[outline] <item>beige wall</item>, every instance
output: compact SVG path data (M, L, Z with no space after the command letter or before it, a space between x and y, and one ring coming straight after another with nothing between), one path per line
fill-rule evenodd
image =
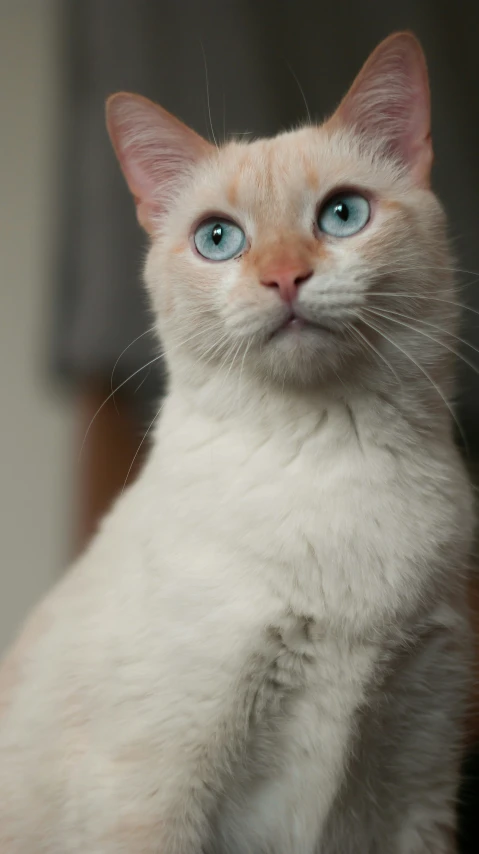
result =
M55 216L60 78L58 69L59 27L57 0L0 0L0 443L0 652L27 610L60 573L68 551L71 500L72 418L69 401L54 394L45 376L45 353L52 284L50 280Z

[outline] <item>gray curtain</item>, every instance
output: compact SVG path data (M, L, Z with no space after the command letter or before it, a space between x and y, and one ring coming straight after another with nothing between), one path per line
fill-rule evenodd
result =
M374 46L392 30L413 29L423 43L429 63L433 98L433 130L436 156L435 185L448 210L459 267L472 273L462 273L463 300L479 311L479 242L478 238L479 150L479 6L476 0L452 3L441 0L402 0L401 4L374 0L327 2L316 0L71 0L64 4L65 140L63 227L59 243L60 257L58 289L55 301L54 367L73 382L91 375L108 378L120 353L151 324L140 282L144 242L104 128L104 98L120 89L137 91L158 101L204 135L211 136L206 90L207 67L212 124L217 137L236 131L267 135L306 119L305 99L313 117L319 119L333 109ZM479 385L473 372L461 370L461 416L473 446L479 414ZM139 368L156 353L152 335L144 335L124 353L115 370L116 385ZM140 406L161 393L162 371L139 373L126 387L133 391L144 380L135 398ZM463 333L476 347L479 343L473 313L465 312Z

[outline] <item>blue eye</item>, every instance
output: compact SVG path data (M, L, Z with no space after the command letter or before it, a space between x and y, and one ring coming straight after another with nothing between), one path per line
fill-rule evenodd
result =
M211 219L200 224L195 232L194 239L195 245L200 255L210 260L217 261L226 261L236 256L243 250L245 243L245 235L241 228L237 225L227 220L219 219L217 220Z
M370 207L368 201L360 195L355 193L344 193L334 197L327 202L320 211L318 218L318 225L321 231L335 237L347 237L357 233L368 223L370 216Z

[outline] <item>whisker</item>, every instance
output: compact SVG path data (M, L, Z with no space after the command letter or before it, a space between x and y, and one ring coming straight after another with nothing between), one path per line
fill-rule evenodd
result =
M215 146L219 151L219 148L216 137L214 131L212 120L211 107L210 101L209 82L208 73L205 50L203 43L200 39L200 43L202 51L205 71L206 88L207 104L209 123L211 132Z
M187 344L199 337L206 334L204 329L201 329L192 335L178 342L174 343L173 347L169 348L167 352L174 351ZM223 327L219 322L215 324L210 326L208 331L213 332Z
M383 330L374 325L370 320L366 320L363 316L363 321L373 329L393 346L397 348L427 379L438 395L443 402L455 424L465 448L467 452L468 446L466 437L451 405L444 395L441 389L424 367L419 364L413 357L398 344L385 334Z
M222 384L222 388L226 384L234 364L244 342L241 338L232 358L231 363ZM238 398L240 389L238 383ZM241 373L240 376L241 379Z
M207 363L212 360L215 356L217 352L219 352L223 344L229 337L226 331L217 342L216 340L206 351L202 353L203 360L207 355L213 351L209 359L206 360L206 364Z
M118 357L115 362L112 370L110 382L110 389L113 394L113 386L114 374L118 364L122 357L128 350L131 347L139 340L146 335L152 333L156 327L152 326L133 339L123 350ZM119 415L119 412L117 407L115 398L113 397L115 408Z
M223 381L222 385L226 384L237 356L243 344L243 339L240 339L238 344L235 349L229 366L225 377Z
M241 386L242 379L245 360L253 339L251 335L247 343L242 359L240 369L240 373L238 385L238 403L240 402Z
M95 420L104 407L113 396L128 382L148 367L156 362L164 356L160 354L135 371L126 379L119 384L106 398L99 407L93 416L87 428L79 453L79 460L81 458L86 441L92 426Z
M338 381L343 387L345 389L346 395L348 394L348 390L346 385L345 383L339 374L336 370L332 368L332 371L336 377ZM346 324L346 328L348 328L350 332L353 324Z
M127 483L134 464L143 445L150 431L157 420L163 408L163 405L159 407L159 408L143 436L139 445L131 462L126 476L123 485L121 493L122 495Z
M428 321L423 320L420 318L415 318L414 316L388 309L381 308L376 310L392 315L402 317L408 320L415 321L432 328L443 334L445 334L459 342L479 354L479 349L465 339L451 332L450 331ZM364 309L368 311L372 311L374 310L368 307Z
M383 361L390 370L399 384L402 385L401 380L397 373L393 367L383 354L376 348L374 346L360 330L352 324L347 324L347 328L352 332L359 336L362 341Z
M287 62L287 66L297 85L303 100L305 107L308 119L309 125L313 125L311 114L304 91L297 76L294 71L291 65Z
M402 273L407 272L412 272L416 270L427 270L437 272L446 272L457 273L474 276L475 278L479 278L479 271L474 271L463 268L451 266L414 264L406 267L398 267L392 262L386 262L379 265L379 270L391 270Z
M226 119L225 98L225 94L224 87L222 92L223 110L223 143L227 142L226 141Z
M135 389L134 394L136 394L148 378L149 377L151 372L151 368L149 368L145 376L140 382Z
M223 355L223 357L219 365L219 371L221 371L225 366L231 354L233 353L235 345L234 341L228 348L226 352Z
M229 359L231 359L228 369L221 383L220 389L220 393L225 386L237 356L240 351L241 347L244 343L244 339L240 339L237 345L235 340L229 348L221 362L219 369L220 373L225 367Z
M424 337L443 347L461 360L472 369L475 373L479 375L479 368L472 362L461 354L458 350L439 340L433 336L420 329L402 321L396 319L395 317L386 315L380 311L369 308L365 310L377 316L402 326L420 334Z
M367 291L368 296L385 297L391 296L404 298L428 300L443 303L467 310L479 316L479 310L474 309L466 304L458 301L421 294L413 294L405 292L387 292Z

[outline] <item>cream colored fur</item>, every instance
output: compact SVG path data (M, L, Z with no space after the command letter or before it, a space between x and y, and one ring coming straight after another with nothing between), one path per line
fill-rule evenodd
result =
M153 236L145 273L170 371L170 391L156 424L152 451L140 478L119 500L86 553L38 610L4 665L0 718L0 852L6 854L450 854L454 851L455 804L462 721L468 674L468 635L463 586L473 529L471 492L452 434L450 402L454 383L450 347L457 320L443 212L426 181L430 162L426 107L413 111L426 86L420 49L406 34L381 45L362 79L329 123L246 144L231 142L217 151L146 102L124 95L111 106L110 129L144 224ZM317 207L335 188L361 189L372 201L372 221L355 237L330 240L313 230ZM244 227L249 243L243 257L215 265L195 255L190 236L197 222L209 212L229 216ZM332 333L313 327L274 334L289 312L275 289L258 284L270 264L285 261L313 266L314 274L298 291L297 310L308 320L334 328ZM387 111L388 91L380 86L381 62L392 63L397 111L368 137L354 110Z

